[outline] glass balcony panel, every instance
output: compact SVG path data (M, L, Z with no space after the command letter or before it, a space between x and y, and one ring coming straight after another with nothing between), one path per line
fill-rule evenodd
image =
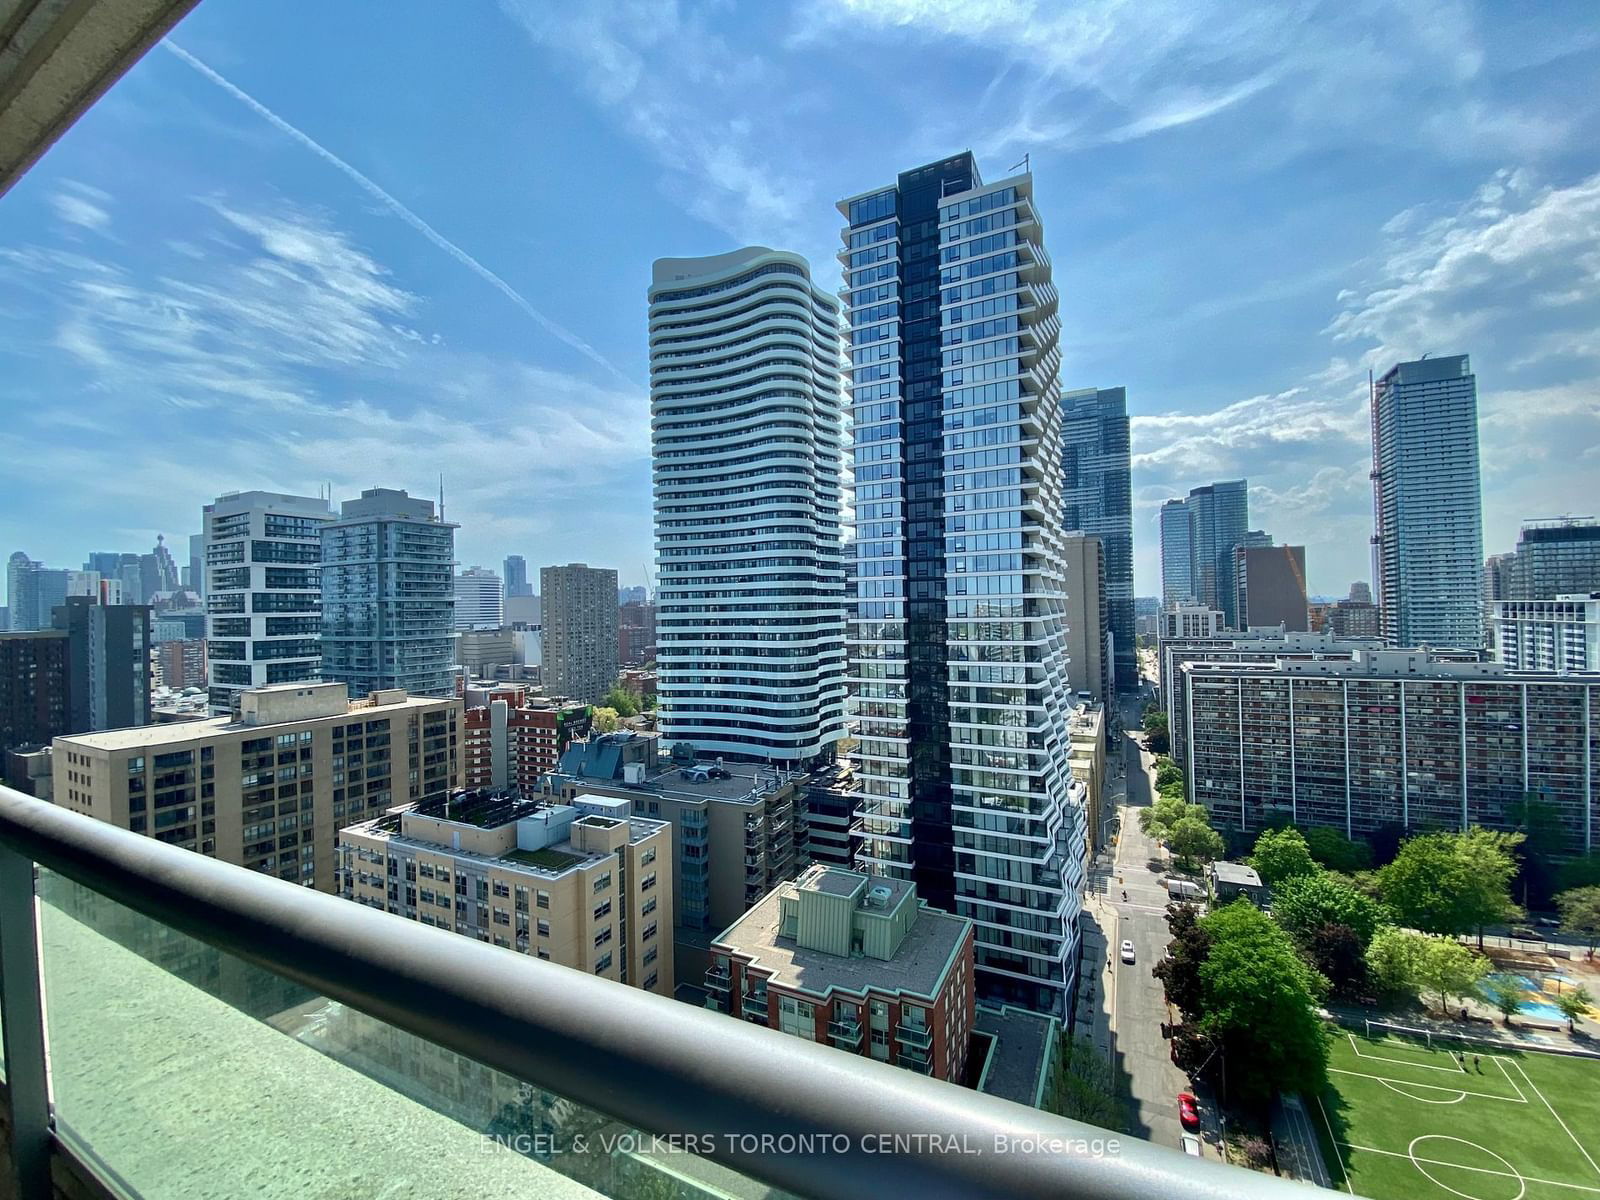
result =
M535 1196L560 1200L600 1196L781 1195L727 1168L687 1154L654 1148L649 1135L314 993L150 919L49 871L40 871L40 933L52 1088L59 1135L80 1158L129 1193L150 1200L246 1195L261 1198L375 1194Z

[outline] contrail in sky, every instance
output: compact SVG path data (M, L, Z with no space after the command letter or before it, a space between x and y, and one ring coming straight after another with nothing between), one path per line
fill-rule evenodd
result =
M345 175L390 211L436 246L495 288L546 332L610 372L632 386L635 382L586 341L539 311L519 292L493 271L435 229L403 203L366 175L278 115L170 39L161 44L174 55L246 106L281 132L289 136Z

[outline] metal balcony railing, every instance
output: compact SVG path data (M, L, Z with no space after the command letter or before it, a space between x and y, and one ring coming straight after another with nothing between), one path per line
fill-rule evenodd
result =
M383 1110L377 1137L397 1122L387 1110L406 1111L405 1139L385 1149L397 1178L446 1162L523 1181L492 1194L509 1196L550 1194L536 1186L539 1173L561 1168L538 1149L462 1153L486 1128L473 1129L441 1107L428 1114L396 1077L405 1058L385 1060L380 1071L346 1064L274 1026L296 1013L308 1030L339 1017L387 1034L421 1061L418 1075L436 1072L437 1055L472 1059L471 1068L522 1088L521 1108L585 1112L648 1138L678 1138L690 1154L675 1153L670 1170L704 1159L800 1197L1071 1197L1085 1200L1267 1200L1302 1195L1291 1183L1189 1157L199 856L0 787L0 1030L14 1181L0 1180L0 1194L49 1195L52 1164L118 1190L136 1186L124 1173L177 1167L192 1180L215 1180L219 1195L242 1170L270 1173L291 1157L309 1175L304 1186L342 1190L365 1134L345 1128L365 1112ZM218 957L250 978L250 999L265 989L318 999L254 1018L64 905L74 896L144 935ZM260 1161L239 1166L219 1148L229 1131L210 1108L162 1109L164 1119L135 1126L113 1113L123 1139L104 1142L83 1134L79 1115L98 1106L101 1112L131 1098L166 1106L175 1085L212 1090L251 1128L233 1145ZM290 1106L303 1073L350 1075L367 1099L341 1111L338 1140L310 1146L302 1110L291 1106L286 1124L257 1120L274 1099ZM184 1020L167 1006L195 996L194 1014L211 1025L183 1042L81 1038L125 1018ZM175 1052L226 1053L232 1040L214 1027L231 1021L255 1039L244 1094L229 1089L230 1076L208 1074L200 1056L188 1071ZM648 1156L625 1155L645 1176L618 1170L616 1157L607 1154L590 1186L617 1197L656 1192ZM173 1112L195 1111L195 1127L160 1145Z

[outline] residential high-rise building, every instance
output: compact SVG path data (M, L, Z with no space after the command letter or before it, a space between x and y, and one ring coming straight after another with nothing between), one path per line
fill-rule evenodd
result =
M543 672L545 689L550 696L597 703L618 680L618 631L617 571L576 564L540 568Z
M825 754L845 734L845 580L842 537L844 408L839 303L812 280L808 261L792 253L749 247L707 258L657 260L649 295L657 576L658 725L668 743L687 742L700 752L759 761L803 762ZM551 594L545 588L546 661L551 663Z
M1160 556L1163 606L1195 603L1195 591L1191 571L1193 555L1190 534L1190 513L1186 500L1170 499L1161 506L1159 518Z
M1309 628L1304 546L1241 545L1234 550L1234 569L1238 622L1241 629L1280 626L1287 632L1307 632Z
M1228 628L1240 629L1234 573L1234 548L1246 541L1248 530L1248 489L1245 479L1214 483L1190 490L1186 505L1190 517L1191 583L1197 604L1221 610Z
M1325 625L1326 631L1338 637L1364 637L1377 638L1381 636L1381 622L1378 607L1369 601L1346 598L1328 608Z
M1274 663L1286 661L1347 661L1359 653L1384 648L1381 637L1339 636L1329 632L1314 634L1255 631L1239 634L1223 630L1211 637L1166 638L1159 647L1160 694L1168 719L1173 759L1181 763L1185 757L1188 732L1188 677L1181 672L1185 663ZM1482 661L1482 651L1475 649L1429 649L1431 660L1472 664Z
M70 730L70 651L68 634L53 630L13 632L0 635L0 763L8 750L45 743Z
M1371 588L1365 581L1356 581L1351 584L1347 598L1352 602L1369 604L1373 603Z
M189 640L167 640L156 644L154 658L155 683L174 690L206 686L206 642L202 639Z
M819 1043L954 1082L963 1081L975 1014L973 921L932 909L918 898L915 883L818 865L771 893L712 942L712 965L706 972L707 1007Z
M1062 548L1066 602L1067 671L1071 691L1103 703L1114 695L1114 687L1111 647L1113 635L1110 631L1103 547L1098 537L1081 533L1066 533L1062 540Z
M584 793L630 799L634 815L666 821L673 827L675 920L691 934L680 949L679 969L695 984L705 966L706 933L726 928L775 887L792 878L804 864L808 838L800 809L811 776L806 772L728 761L725 778L684 774L683 766L657 757L660 735L622 731L572 743L563 754L559 771L544 780L553 799L570 803Z
M1546 600L1504 600L1495 602L1492 612L1496 660L1514 670L1568 673L1600 672L1600 591L1557 596Z
M526 559L521 555L509 555L503 561L504 581L504 594L506 598L533 595L532 586L528 579Z
M657 659L657 605L642 601L630 601L619 605L619 664L624 667L638 667Z
M1327 825L1354 836L1390 826L1412 829L1524 829L1530 797L1549 807L1568 854L1595 850L1600 801L1590 734L1600 713L1600 675L1565 676L1512 671L1499 664L1443 661L1423 650L1364 650L1342 660L1183 664L1189 735L1182 760L1193 803L1203 804L1217 821L1249 832L1286 819L1298 825Z
M1062 396L1063 525L1066 532L1080 531L1100 538L1104 566L1106 606L1113 650L1112 676L1117 692L1137 689L1138 672L1134 623L1132 506L1130 473L1131 447L1125 388L1069 391Z
M335 834L343 825L375 817L408 800L443 800L459 782L460 700L409 698L396 689L353 701L339 683L302 682L245 690L239 697L239 715L56 738L55 802L74 811L232 863L326 891L336 891Z
M1483 645L1481 593L1482 537L1476 385L1466 354L1398 363L1376 382L1372 395L1373 484L1375 505L1374 560L1384 638L1394 647Z
M188 540L189 552L188 563L183 572L182 587L204 597L205 575L204 561L205 555L205 537L203 533L190 535Z
M346 682L352 697L397 687L414 696L443 697L453 695L454 561L454 524L444 522L430 500L409 497L403 489L366 489L359 498L342 502L339 518L321 528L322 644L321 678Z
M367 906L669 997L674 990L673 905L670 831L666 823L629 816L630 801L581 795L570 804L551 805L510 792L463 791L345 827L339 833L342 895Z
M500 577L490 570L479 566L474 566L454 576L454 629L462 630L495 629L504 624L504 590Z
M9 622L12 631L25 632L52 628L52 614L65 600L69 592L70 571L47 568L42 562L30 559L20 550L10 556L7 570Z
M53 613L52 626L69 634L69 729L75 733L143 726L151 720L150 697L152 682L150 628L150 609L146 606L101 604L94 596L70 596Z
M976 922L979 991L988 997L1058 1013L1074 984L1086 828L1084 790L1069 769L1061 536L1061 421L1057 300L1028 173L985 185L969 152L899 174L891 184L841 201L853 392L856 558L850 656L859 718L860 866L871 873L912 882L932 906Z
M316 680L320 669L321 527L334 518L327 500L259 491L226 493L203 509L209 706L214 716L232 712L242 691L270 684Z
M484 686L469 684L464 689L463 753L465 786L470 789L514 790L532 794L542 778L557 770L561 754L574 734L581 735L590 729L591 709L585 705L559 705L547 699L530 696L526 686L515 684Z
M1509 561L1504 595L1495 598L1513 600L1538 600L1600 590L1600 523L1592 518L1567 517L1525 523L1520 532L1516 549Z

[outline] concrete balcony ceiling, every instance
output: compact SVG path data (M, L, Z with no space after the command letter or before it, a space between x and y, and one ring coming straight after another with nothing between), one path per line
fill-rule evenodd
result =
M0 195L4 194L72 124L194 5L198 0L0 0Z

